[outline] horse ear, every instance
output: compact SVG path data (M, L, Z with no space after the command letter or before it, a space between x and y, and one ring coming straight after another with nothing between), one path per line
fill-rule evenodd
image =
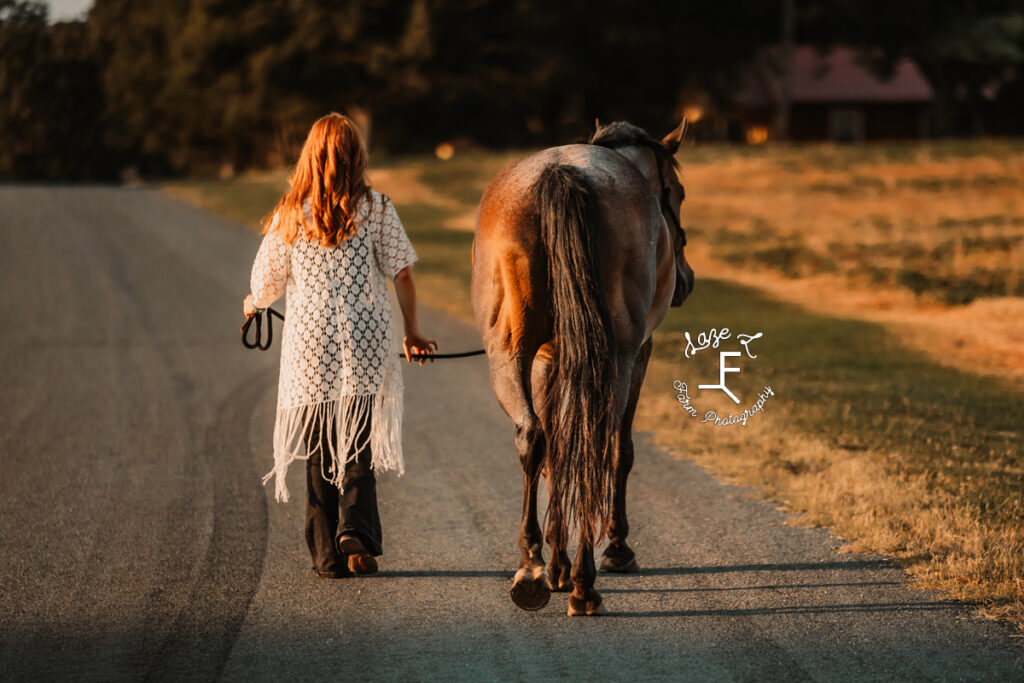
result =
M685 134L687 123L687 119L684 117L678 127L663 138L662 143L670 153L675 154Z
M600 127L599 117L595 117L595 124L594 122L595 127L595 131L599 129Z

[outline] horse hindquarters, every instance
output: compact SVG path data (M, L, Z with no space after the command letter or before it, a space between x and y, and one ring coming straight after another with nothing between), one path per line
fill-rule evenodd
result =
M570 600L570 614L597 614L603 612L600 595L592 588L596 574L592 548L599 531L605 528L611 502L611 452L615 430L615 342L596 255L593 221L596 215L596 202L583 170L573 166L553 164L542 170L536 186L542 240L547 254L549 293L557 350L546 388L547 406L541 417L546 438L550 491L549 515L555 524L572 524L579 530L580 546L572 571L574 590Z

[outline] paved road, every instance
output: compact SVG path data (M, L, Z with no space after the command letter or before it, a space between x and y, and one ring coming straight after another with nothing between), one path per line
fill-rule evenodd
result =
M261 680L344 678L417 680L554 678L738 680L1022 680L1024 650L1004 626L979 620L966 608L905 587L903 572L877 557L836 553L839 542L823 531L783 526L787 515L646 443L640 443L631 491L633 541L644 570L640 575L598 577L613 617L568 620L565 594L556 595L543 612L522 613L508 600L521 491L510 426L490 392L483 359L465 359L406 369L406 476L385 475L381 488L386 553L378 576L330 582L313 578L302 538L302 503L276 504L259 479L269 469L277 353L245 352L238 342L239 307L258 240L253 235L151 191L108 188L6 188L0 188L0 350L0 453L0 677L6 680L50 679ZM476 347L480 338L471 328L427 310L423 326L448 350ZM289 487L302 494L301 467L293 467Z

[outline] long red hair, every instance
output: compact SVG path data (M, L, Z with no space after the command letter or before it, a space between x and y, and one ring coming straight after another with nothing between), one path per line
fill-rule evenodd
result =
M264 232L277 231L290 244L299 235L300 225L303 238L310 241L316 240L324 247L334 247L356 231L355 220L360 201L369 194L369 185L365 177L367 154L363 140L356 126L349 118L337 113L331 113L317 120L310 129L298 161L289 181L290 186L271 213L264 217ZM311 203L312 224L307 220L302 204L307 197ZM276 213L279 217L276 225L271 221Z

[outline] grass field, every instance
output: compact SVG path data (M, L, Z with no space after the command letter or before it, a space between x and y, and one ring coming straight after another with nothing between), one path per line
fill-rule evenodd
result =
M849 541L849 549L880 551L900 559L919 586L978 603L988 615L1024 624L1024 388L1024 307L1006 292L1020 294L1024 228L1024 147L1008 143L960 143L927 147L685 148L680 154L688 196L684 211L698 284L689 301L671 312L658 333L637 424L662 444L732 480L754 486L801 515L801 522L829 527ZM514 154L468 153L446 162L424 158L392 160L374 169L374 185L392 196L421 258L415 269L423 302L467 319L472 215L485 184ZM273 205L283 188L284 174L275 173L226 181L175 183L166 190L251 226ZM683 334L725 327L736 333L764 333L751 347L759 358L738 360L744 371L728 384L743 399L740 406L695 387L717 378L717 353L709 349L685 359ZM673 380L687 382L696 405L725 414L743 410L766 384L776 393L746 425L716 426L689 417L677 400Z
M825 146L811 148L751 150L744 154L697 153L686 159L694 200L686 213L697 238L722 261L773 270L792 278L835 273L863 287L883 286L903 289L948 303L965 304L984 296L1024 296L1024 147L1016 143L990 142L934 146L892 145L848 149Z

